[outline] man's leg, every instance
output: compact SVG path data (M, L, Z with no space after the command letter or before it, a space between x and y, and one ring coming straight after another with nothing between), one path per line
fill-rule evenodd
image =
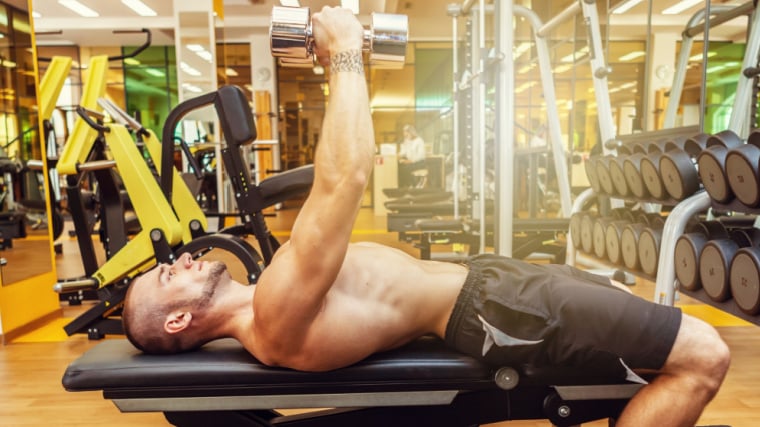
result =
M656 379L637 393L627 406L616 425L620 427L631 426L694 426L706 405L716 394L726 374L730 361L729 349L716 330L703 321L684 314L675 342L670 354Z

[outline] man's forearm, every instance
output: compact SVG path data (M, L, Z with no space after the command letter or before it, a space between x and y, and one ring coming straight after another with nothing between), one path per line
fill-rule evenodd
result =
M346 178L367 179L371 170L375 145L370 112L361 50L352 50L335 53L330 59L330 95L322 129L321 139L316 161L318 175L328 180L325 184L340 185Z

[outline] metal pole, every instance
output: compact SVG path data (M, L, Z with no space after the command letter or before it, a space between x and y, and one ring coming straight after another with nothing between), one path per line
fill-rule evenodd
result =
M745 140L748 136L750 124L748 119L752 92L752 86L755 80L745 76L743 72L740 72L733 108L729 123L729 129L732 130ZM760 53L760 13L755 12L753 16L744 57L741 70L757 66L758 51Z
M515 103L514 60L513 56L514 46L514 26L513 21L514 7L513 0L497 1L496 21L498 50L505 57L499 62L496 102L498 114L497 127L497 178L495 252L500 255L511 256L513 251L514 187L514 171Z
M578 14L581 10L581 1L584 0L579 0L570 4L568 7L548 21L541 27L537 30L539 37L546 37L551 31L562 23L573 17Z
M586 26L589 33L590 63L593 79L596 100L597 102L597 112L600 129L601 142L605 147L607 142L615 138L613 126L613 118L609 93L607 77L610 71L609 67L605 63L601 41L601 35L598 15L596 3L592 1L581 1ZM609 152L607 148L604 148L605 152Z
M488 57L486 49L486 42L485 29L486 25L485 16L486 12L485 4L485 0L479 0L479 26L478 31L480 59L479 60L479 69L478 86L479 96L478 111L482 121L477 130L479 134L479 173L478 177L479 181L479 190L478 207L480 214L479 233L479 253L484 253L486 245L486 170L486 133L485 118L487 117L486 106L486 64Z
M681 48L678 59L668 102L665 114L663 127L667 129L674 127L678 109L684 86L690 52L693 45L693 40L694 36L690 30L698 27L700 34L704 29L703 25L696 25L705 18L706 9L702 9L695 13L687 24L687 29L683 32ZM717 5L712 7L712 11L724 13L730 10L739 9L722 5ZM715 25L715 20L711 20L712 24Z
M752 2L748 2L739 6L734 7L723 5L711 5L709 8L711 14L715 13L715 15L710 17L709 28L712 28L743 15L748 15L752 14L755 8ZM683 34L693 37L705 31L705 26L698 23L701 19L701 18L694 22L690 22ZM699 11L704 15L706 10Z
M458 18L462 9L458 5L453 4L448 7L448 14L452 17L452 30L453 38L452 48L453 64L452 69L453 91L453 108L452 112L453 118L453 165L452 190L454 205L454 219L459 219L459 198L460 160L459 156L460 152L459 143L460 145L459 124L459 91L458 48Z
M554 156L554 166L558 177L569 177L565 149L562 144L561 128L549 50L546 38L539 35L538 30L541 26L541 21L537 14L528 8L518 5L513 5L514 14L524 17L533 27L542 85L544 100L547 112L547 122L551 147ZM563 217L570 217L572 210L572 199L570 186L568 180L558 180L562 213Z

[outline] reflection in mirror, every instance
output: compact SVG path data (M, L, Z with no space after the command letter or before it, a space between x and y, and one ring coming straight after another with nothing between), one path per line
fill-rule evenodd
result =
M52 266L45 186L46 177L43 165L46 157L41 140L43 133L39 131L39 121L35 71L33 39L27 1L0 1L0 95L0 186L0 221L2 269L2 284L7 285L51 271Z

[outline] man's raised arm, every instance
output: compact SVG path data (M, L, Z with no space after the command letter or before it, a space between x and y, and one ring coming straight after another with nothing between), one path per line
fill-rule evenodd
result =
M308 326L320 309L324 296L335 280L344 260L353 226L372 168L375 145L362 57L363 27L348 9L326 8L311 17L317 55L323 64L329 63L329 98L315 158L315 177L313 187L294 224L290 240L279 249L272 262L260 279L254 302L257 324L255 328L259 334L275 336L285 330L293 342L298 342L297 330L305 336Z

